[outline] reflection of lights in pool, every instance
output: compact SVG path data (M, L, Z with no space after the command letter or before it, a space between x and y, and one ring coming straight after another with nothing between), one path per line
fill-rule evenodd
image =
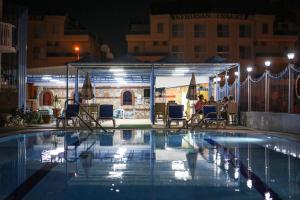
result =
M224 142L239 143L243 143L260 142L264 141L264 140L259 138L245 137L217 137L213 139L218 142Z
M224 164L224 166L225 170L229 170L229 163L227 159Z
M172 170L179 170L177 171L182 170L182 171L186 169L185 168L183 161L172 161Z
M265 192L265 200L272 200L270 193L271 192Z
M239 168L235 168L234 177L236 179L240 178L239 177Z
M252 181L253 180L249 179L247 181L247 187L250 189L252 189Z
M109 178L122 178L123 174L123 172L119 172L111 171L109 173Z
M216 162L216 163L219 167L221 164L221 157L220 153L217 153Z
M120 192L120 190L118 189L114 190L117 192Z
M46 150L42 151L42 160L43 164L45 162L58 162L59 160L58 156L59 154L64 152L64 148L62 147L58 147L58 148L50 150Z
M175 178L179 180L185 180L185 181L191 178L188 171L175 171Z
M125 170L126 168L126 164L122 163L118 163L120 164L113 164L113 169L114 171L119 170Z

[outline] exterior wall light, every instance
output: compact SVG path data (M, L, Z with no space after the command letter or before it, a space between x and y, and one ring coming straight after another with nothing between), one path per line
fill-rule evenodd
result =
M239 72L237 71L234 72L235 76L239 76Z

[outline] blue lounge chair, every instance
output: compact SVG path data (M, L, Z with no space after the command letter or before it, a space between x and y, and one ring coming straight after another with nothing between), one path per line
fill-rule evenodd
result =
M98 121L103 121L112 120L114 129L115 127L115 119L113 117L113 105L107 104L103 104L102 106L101 104L99 108Z
M222 125L224 128L226 125L226 119L222 118L217 109L217 106L215 105L207 105L203 106L203 112L204 118L196 125L201 127L203 124L207 128L212 125L216 125L218 129L219 125Z
M74 128L75 127L77 123L77 119L79 112L79 104L67 104L66 106L66 110L64 110L63 115L61 117L57 117L57 119L56 124L58 128L61 121L65 127L66 124L67 126L68 121L71 120L73 124Z
M185 117L183 115L184 107L183 105L171 104L168 107L168 112L167 127L169 127L170 128L172 120L173 121L177 121L175 122L183 121L183 126L187 125L186 124L186 120L187 121Z

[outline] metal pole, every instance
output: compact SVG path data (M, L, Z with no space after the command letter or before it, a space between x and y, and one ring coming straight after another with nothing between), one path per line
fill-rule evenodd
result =
M247 78L248 92L248 96L247 96L248 98L247 102L248 100L248 112L251 112L251 90L250 83L251 77L249 73Z
M78 90L79 85L78 87L79 81L79 70L78 67L76 71L75 84L75 101L79 102L79 94L78 92L79 88Z
M154 109L155 105L155 80L154 67L153 65L150 73L150 119L152 123L153 125L155 121L155 107Z
M216 79L216 100L219 101L220 100L219 97L220 99L219 88L219 83Z
M69 64L67 64L66 67L66 101L68 101L69 97Z
M268 82L268 76L269 72L267 69L265 72L265 112L269 112L269 89L268 84L269 80Z
M238 107L238 114L237 118L238 117L237 121L240 125L240 73L241 75L240 71L241 72L240 68L240 64L238 64L238 77L236 85L236 100Z
M225 96L229 97L228 96L229 94L228 81L228 77L227 79L228 75L228 71L226 69L225 74Z
M211 77L209 77L208 84L208 94L210 98L212 95L212 88L211 81Z
M292 111L292 104L293 106L292 99L293 99L292 96L292 64L289 64L288 67L289 78L288 82L289 80L288 85L288 113L291 113Z

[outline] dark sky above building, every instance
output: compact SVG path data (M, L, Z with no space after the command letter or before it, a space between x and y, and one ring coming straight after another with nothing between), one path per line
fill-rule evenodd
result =
M149 20L150 6L153 2L169 2L164 5L168 5L170 0L86 0L82 1L68 0L5 0L7 1L13 1L28 6L30 13L37 14L45 14L49 13L54 14L67 14L78 21L90 31L97 33L104 43L106 43L111 46L114 54L118 56L126 53L126 42L125 37L129 30L129 26L130 22L144 22ZM216 6L226 9L246 9L250 8L254 10L263 7L263 5L270 7L276 4L283 4L295 6L299 0L253 0L245 1L247 0L190 0L200 5L199 2L206 2L212 7ZM269 1L269 4L262 4L262 1ZM180 2L189 0L174 0ZM228 1L232 2L228 5ZM278 7L282 9L282 5Z

